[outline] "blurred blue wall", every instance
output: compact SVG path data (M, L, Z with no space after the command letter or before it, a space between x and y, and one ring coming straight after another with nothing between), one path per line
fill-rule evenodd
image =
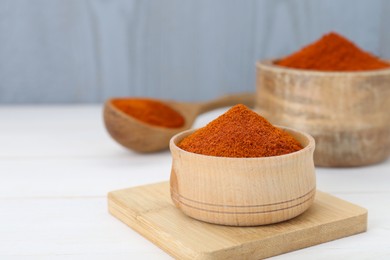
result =
M335 30L351 39L365 49L385 58L390 58L390 0L333 0L321 1L299 0L213 0L194 0L190 1L176 0L34 0L0 0L0 104L27 103L66 103L101 102L112 96L145 96L192 101L208 99L225 93L255 90L255 60L284 56L318 38L327 31Z

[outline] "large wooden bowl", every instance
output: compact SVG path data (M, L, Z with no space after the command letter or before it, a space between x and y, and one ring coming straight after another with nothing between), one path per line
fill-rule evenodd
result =
M257 62L257 78L256 111L276 125L284 125L305 131L313 136L316 141L316 148L314 156L316 166L340 167L359 166L371 164L385 160L390 155L390 69L386 69L366 72L324 72L286 68L274 65L272 61Z
M255 158L231 158L210 156L192 153L180 149L176 144L195 130L188 130L173 137L170 142L170 147L173 159L170 183L171 197L175 205L185 214L196 219L211 223L235 226L254 226L279 222L290 219L304 212L313 202L316 190L316 181L313 154L315 146L314 140L311 136L291 129L284 129L291 134L305 147L299 151L285 155L279 156Z

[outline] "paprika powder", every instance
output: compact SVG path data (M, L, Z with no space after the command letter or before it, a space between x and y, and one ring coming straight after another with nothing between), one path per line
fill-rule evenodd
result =
M280 60L275 62L278 65L292 68L301 69L325 71L358 71L382 69L390 67L390 63L384 61L369 53L362 50L352 42L346 38L334 32L332 32L325 35L317 41L290 55Z
M276 156L291 153L303 148L298 141L288 133L274 126L263 117L252 111L242 104L238 104L216 119L204 127L199 129L179 142L178 147L189 152L213 156L226 157L263 157Z
M128 115L145 123L157 126L169 128L178 128L183 126L185 122L184 118L181 114L162 102L156 100L143 98L130 98L126 99L113 99L112 104L117 108Z

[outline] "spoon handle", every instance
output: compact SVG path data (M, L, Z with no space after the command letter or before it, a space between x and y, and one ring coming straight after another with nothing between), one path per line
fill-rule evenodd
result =
M241 104L245 105L249 107L254 107L255 101L255 93L253 92L245 92L243 93L231 94L223 96L219 98L212 100L204 102L198 103L199 107L199 114L218 108L229 106L232 106L237 104Z

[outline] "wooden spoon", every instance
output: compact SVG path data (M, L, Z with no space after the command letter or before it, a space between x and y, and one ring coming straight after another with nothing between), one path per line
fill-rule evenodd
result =
M243 104L253 108L255 102L254 93L241 93L237 94L227 95L207 102L193 103L188 103L165 100L157 100L169 106L179 112L185 118L185 125L179 128L169 128L157 126L145 123L130 116L115 107L112 103L113 98L106 101L103 114L106 128L113 139L126 148L139 152L147 153L162 150L168 148L170 139L176 134L190 128L199 114L221 107L232 106L238 104Z

